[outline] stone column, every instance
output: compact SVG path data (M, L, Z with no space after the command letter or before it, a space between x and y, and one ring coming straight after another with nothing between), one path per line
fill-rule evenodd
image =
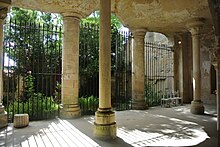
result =
M147 105L146 105L144 92L145 70L144 61L145 63L144 56L144 50L145 46L144 41L145 35L147 30L145 29L134 29L133 28L132 33L134 37L134 44L132 50L132 109L141 110L147 109Z
M66 15L67 14L63 14L63 19L64 31L63 40L62 61L62 86L61 90L62 104L59 106L61 107L60 112L60 117L63 118L72 118L80 116L81 113L79 103L78 97L79 81L79 30L80 32L79 27L80 21L79 17Z
M183 62L182 49L183 51L182 46L182 38L180 33L178 33L175 35L174 42L175 40L174 47L174 90L178 90L181 97L183 97Z
M217 83L217 130L220 131L220 120L219 122L220 116L220 36L216 36L216 52L215 52L217 59L217 66L215 66L216 71L217 75L216 73L217 79L216 77Z
M199 38L200 33L200 29L204 23L202 18L195 18L197 19L190 20L188 24L187 24L192 36L192 46L193 64L193 100L191 103L191 113L196 114L203 114L204 112L204 108L203 104L201 100L201 80L200 55L200 36Z
M95 114L94 130L93 131L95 137L101 139L105 140L106 139L112 139L116 138L116 129L115 114L111 109L111 23L110 19L111 15L111 0L100 0L100 23L99 44L99 106L98 110Z
M7 15L8 8L6 7L4 8L0 8L0 128L8 126L7 125L8 120L7 117L7 113L8 112L4 111L4 106L2 105L3 95L3 69L4 71L3 66L3 39L4 34L3 29L4 21Z

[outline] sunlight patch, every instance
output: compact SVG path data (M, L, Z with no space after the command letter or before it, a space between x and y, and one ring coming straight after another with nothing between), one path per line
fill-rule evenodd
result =
M117 136L124 140L127 143L135 147L154 146L193 146L198 144L206 140L206 139L210 137L204 131L201 126L190 125L195 123L188 122L189 126L186 125L184 120L184 123L181 123L185 126L182 126L183 130L179 130L177 131L174 129L168 129L159 131L151 130L145 131L141 131L137 129L128 129L124 127L120 128L118 128L117 132Z
M48 125L48 127L40 129L40 131L21 142L22 147L28 146L27 147L31 146L50 147L50 146L57 147L80 146L93 147L97 147L101 146L99 145L94 141L83 133L70 123L68 121L59 119L58 118L59 122L53 122Z

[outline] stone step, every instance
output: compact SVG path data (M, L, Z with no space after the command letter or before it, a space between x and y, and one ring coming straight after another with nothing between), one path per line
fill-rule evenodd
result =
M29 122L29 115L27 114L15 114L14 117L14 126L15 128L19 128L28 126Z

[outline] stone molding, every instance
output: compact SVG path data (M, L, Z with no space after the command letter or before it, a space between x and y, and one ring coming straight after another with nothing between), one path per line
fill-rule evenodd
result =
M86 15L81 13L81 14L74 12L65 12L61 14L63 15L61 16L66 17L74 17L78 19L79 20L85 17L86 17Z
M145 38L146 33L147 31L147 29L143 28L139 28L141 29L131 29L132 34L136 39L136 37L141 38Z
M198 35L200 34L200 30L201 28L204 24L205 23L205 19L203 18L195 18L188 20L187 24L187 28L188 28L192 35L192 36L197 35Z
M33 9L41 11L56 13L61 13L61 14L65 13L66 16L76 16L80 18L85 18L98 8L99 1L95 0L14 0L12 4L13 6L25 8L29 9ZM76 14L80 14L80 17L78 15Z
M4 8L0 8L0 19L3 20L7 17L8 8L6 7L2 7Z

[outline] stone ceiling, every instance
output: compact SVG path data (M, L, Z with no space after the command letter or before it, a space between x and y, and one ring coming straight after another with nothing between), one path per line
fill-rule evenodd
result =
M213 28L212 23L211 16L208 5L208 0L112 0L112 10L116 15L120 19L124 25L130 28L145 28L150 31L161 32L167 34L171 34L177 32L182 32L187 31L186 24L189 19L197 17L204 17L205 21L204 31L209 31ZM14 6L32 9L49 12L64 13L67 15L73 15L85 17L91 14L93 11L98 10L99 0L12 0L12 6Z

